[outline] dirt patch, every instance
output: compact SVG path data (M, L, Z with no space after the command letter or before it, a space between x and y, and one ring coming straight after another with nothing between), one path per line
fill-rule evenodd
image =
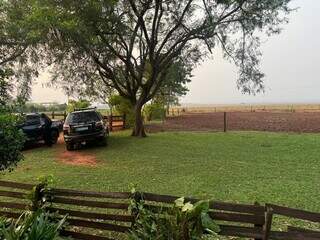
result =
M88 166L93 167L97 165L97 161L95 156L93 155L87 154L80 152L76 152L64 151L58 155L58 161L63 163L65 164L79 166Z
M256 112L229 112L227 115L228 130L235 131L259 131L282 132L315 133L320 133L320 112L296 112L292 113ZM224 121L223 113L217 112L219 113L191 113L173 117L168 117L164 124L152 125L147 126L147 130L150 132L169 131L223 131Z
M64 141L62 136L61 135L57 143L57 147L58 153L57 160L62 163L65 164L77 166L84 166L95 167L97 164L97 160L95 156L96 155L86 153L80 150L78 151L69 151L65 150Z

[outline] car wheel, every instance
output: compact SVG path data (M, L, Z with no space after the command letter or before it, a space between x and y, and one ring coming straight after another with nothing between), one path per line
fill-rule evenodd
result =
M51 134L51 142L52 144L56 144L58 140L59 136L59 133L56 131L52 131Z
M104 137L99 139L98 138L98 142L100 146L107 146L107 141L106 137Z
M74 150L74 145L71 143L66 143L66 148L69 152L70 151Z

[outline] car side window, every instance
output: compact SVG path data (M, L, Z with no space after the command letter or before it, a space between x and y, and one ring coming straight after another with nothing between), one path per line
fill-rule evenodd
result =
M41 125L45 125L45 123L46 123L44 118L40 118L40 123Z
M40 120L41 121L39 116L27 116L26 119L26 125L33 125L40 124Z
M99 112L97 112L98 116L100 120L103 120L103 117L101 113Z

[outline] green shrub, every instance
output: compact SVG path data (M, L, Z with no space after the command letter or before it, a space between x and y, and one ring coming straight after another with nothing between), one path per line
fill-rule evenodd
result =
M90 106L90 102L89 101L84 99L80 99L79 101L71 100L68 101L67 110L67 112L71 112L75 110L75 109L88 108Z
M47 213L42 208L34 212L27 211L20 216L17 220L0 219L0 238L7 240L57 240L62 239L59 234L66 220L66 217L58 221L56 217L52 214Z
M118 115L116 114L122 115L126 114L126 123L127 127L129 127L133 126L134 122L134 114L133 107L131 103L128 99L126 99L119 95L114 95L109 98L109 103L112 107L113 115Z
M165 112L165 108L163 104L159 103L151 103L144 106L143 112L144 116L147 121L156 120L161 120L164 118Z
M24 159L21 151L24 145L25 137L22 131L18 129L17 125L19 124L20 119L18 116L7 113L2 112L0 115L0 171L7 169L12 170L20 160Z
M155 213L145 208L143 202L140 203L134 202L132 206L132 211L137 214L133 228L127 236L129 240L196 240L205 238L208 239L218 239L217 234L220 230L219 226L212 220L208 213L209 211L209 201L200 201L193 205L189 202L185 203L185 198L180 198L175 201L175 206L166 212L164 211L160 214Z

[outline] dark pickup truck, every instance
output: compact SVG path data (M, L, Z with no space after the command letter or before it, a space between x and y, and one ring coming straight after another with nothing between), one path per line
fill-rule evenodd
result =
M59 135L62 130L63 126L63 122L61 121L52 121L47 115L43 114L35 113L31 113L33 114L27 114L25 115L25 119L23 123L19 125L19 128L23 131L26 136L26 142L34 142L43 141L49 146L56 143L59 137Z

